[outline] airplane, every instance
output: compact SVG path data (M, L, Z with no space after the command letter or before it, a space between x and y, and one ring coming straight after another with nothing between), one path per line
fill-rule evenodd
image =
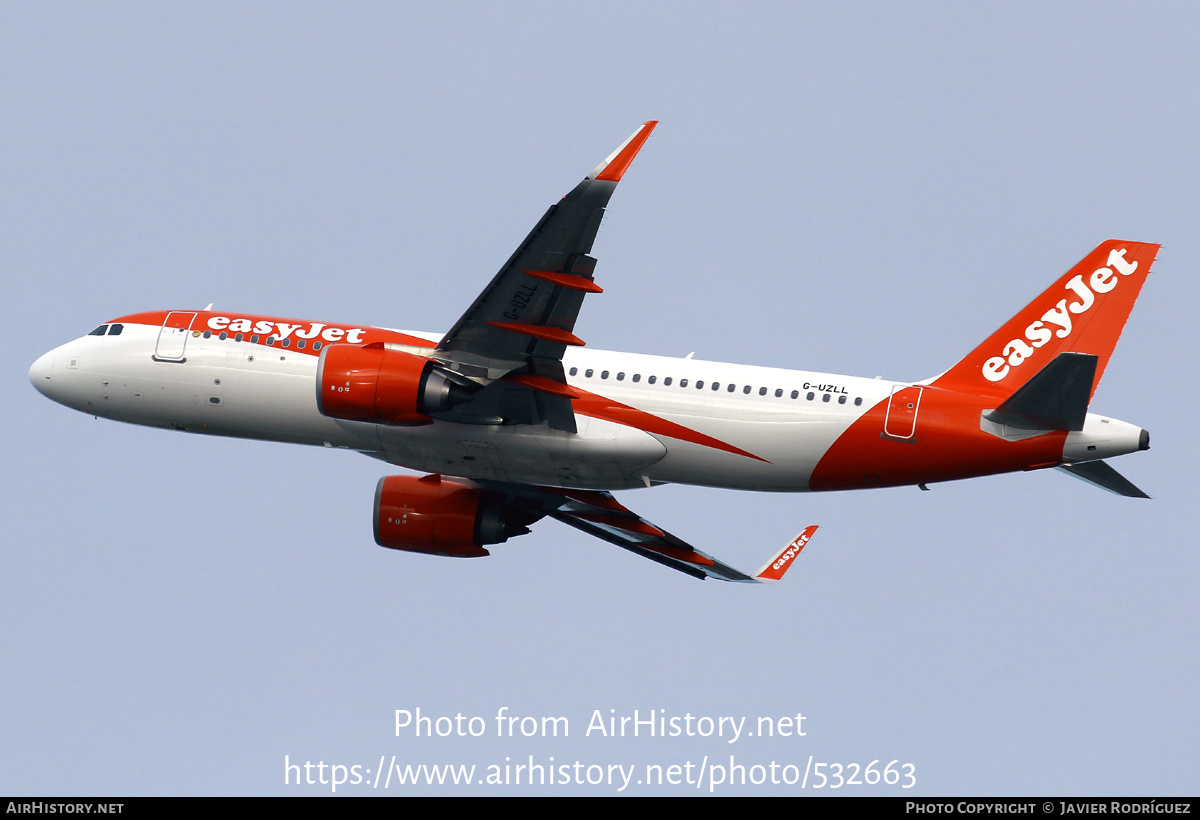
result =
M376 543L397 550L456 557L480 557L547 516L695 578L767 584L781 579L817 530L809 525L754 573L739 572L628 509L611 492L674 483L747 490L805 492L915 485L1054 467L1122 496L1148 497L1104 460L1149 448L1149 433L1135 425L1088 412L1093 395L1160 245L1112 240L1103 242L972 351L940 375L913 383L590 349L573 331L585 297L600 293L591 248L609 199L658 122L646 122L546 213L457 322L444 334L196 309L159 310L120 316L38 358L28 373L34 388L58 403L94 416L181 431L350 449L426 475L389 475L377 482L372 518Z

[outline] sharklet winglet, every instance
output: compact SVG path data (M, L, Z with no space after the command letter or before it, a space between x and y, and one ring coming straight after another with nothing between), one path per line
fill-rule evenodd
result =
M590 179L615 182L619 182L646 141L659 122L652 120L645 123L588 175Z
M754 575L754 580L761 583L774 583L780 580L818 529L818 525L809 525L800 534L786 545L761 567Z

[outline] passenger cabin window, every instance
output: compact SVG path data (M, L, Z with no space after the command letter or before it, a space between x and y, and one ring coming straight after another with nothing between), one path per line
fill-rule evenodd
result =
M776 398L782 397L783 393L783 389L776 389L774 394Z
M623 381L625 377L625 373L623 372L618 372L616 376L616 380L621 381Z
M682 388L686 388L688 384L688 379L681 379L679 383L680 387Z
M632 381L635 383L639 382L641 378L641 374L634 374L632 377Z
M655 384L657 377L654 375L650 375L648 378L648 383L651 384Z
M87 335L103 336L107 333L108 325L106 324L98 327L94 330Z
M794 400L798 399L799 395L799 391L795 390L793 390L790 394L790 398Z
M589 378L593 378L594 370L592 369L587 369L585 372L585 377Z
M759 390L759 395L761 396L765 396L767 392L767 388L762 386Z
M672 377L665 377L662 383L666 386L670 386L672 383Z
M752 387L749 385L747 385L743 387L743 393L747 395L751 393Z
M854 402L855 406L861 406L863 400L861 397L857 397Z
M576 376L578 372L578 368L576 367L572 367L569 372L570 377L571 376Z

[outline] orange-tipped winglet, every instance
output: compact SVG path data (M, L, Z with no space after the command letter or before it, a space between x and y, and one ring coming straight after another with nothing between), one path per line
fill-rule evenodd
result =
M755 580L764 583L773 583L781 579L813 535L817 529L817 525L810 525L762 567L755 575Z
M589 175L589 179L619 182L659 121L647 121L623 143L602 163L595 168Z

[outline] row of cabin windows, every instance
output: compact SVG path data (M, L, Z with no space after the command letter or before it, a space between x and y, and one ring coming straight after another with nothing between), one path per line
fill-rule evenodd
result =
M119 335L123 329L123 325L115 323L110 326L103 324L88 334L96 336ZM283 348L290 348L291 340L286 338L281 340L272 335L266 337L265 344L272 347L278 340ZM249 337L250 344L258 344L261 338L257 333ZM240 332L233 335L235 342L243 342L246 336ZM308 340L300 339L296 343L297 349L305 349ZM730 382L726 387L726 391L730 393L736 392L738 386ZM705 380L698 380L694 383L695 389L705 389ZM231 334L222 330L217 337L222 341L228 339ZM711 391L719 391L721 386L720 382L710 382ZM323 346L321 341L313 341L313 350L318 352ZM753 390L752 386L746 384L742 389L743 394L749 395ZM689 385L689 379L679 379L679 386L684 389ZM826 393L822 394L822 402L830 403L832 394ZM589 368L584 373L584 378L593 378L595 371ZM663 386L672 386L673 377L664 377ZM641 374L632 374L631 381L638 384L641 380ZM768 393L768 387L759 387L758 394L765 397ZM815 401L815 393L811 390L805 395L808 401ZM646 382L652 385L657 382L657 376L649 375ZM800 394L798 390L792 390L789 397L794 400L798 399ZM776 398L782 398L784 391L778 388L773 391ZM617 381L624 381L626 373L618 372L615 377ZM600 374L601 379L608 379L611 371L603 370ZM839 395L838 404L844 404L848 401L846 395ZM579 367L572 367L569 372L571 376L577 376ZM205 330L202 335L206 339L211 338L212 330ZM861 406L863 399L857 396L854 401L854 406Z
M287 348L291 346L291 339L284 339L280 340L275 336L266 336L265 342L266 346L272 346L278 341L282 347ZM231 335L235 342L243 342L246 336L241 332ZM249 337L250 344L258 344L261 338L257 333ZM297 349L305 349L308 340L299 339L296 343ZM226 331L221 331L218 335L219 340L229 339L231 334ZM314 341L312 347L315 352L322 349L323 345L321 341ZM211 330L204 330L203 336L206 340L213 335Z
M708 387L713 391L721 391L721 382L710 382ZM705 388L706 382L702 380L695 380L694 385L695 389L701 390ZM733 393L737 391L737 384L730 383L726 385L726 392ZM753 389L752 385L743 385L742 393L748 395L752 393ZM673 377L664 377L661 383L665 386L671 386L673 382ZM769 387L758 387L758 395L763 396L768 395ZM584 371L584 378L592 378L596 372L592 369L588 369ZM618 381L624 381L626 376L625 372L618 372L614 378ZM778 388L773 391L776 398L781 398L784 394L784 389ZM825 392L822 396L822 401L827 403L831 401L832 394ZM806 400L814 402L816 394L810 390L806 395ZM646 378L647 384L656 384L657 376L651 375ZM684 388L688 387L689 379L679 379L679 387ZM800 391L792 390L789 397L794 400L799 399ZM608 379L611 371L603 370L598 377L602 379ZM630 377L632 382L637 383L641 381L641 374L634 374ZM838 404L847 404L847 396L841 394L838 398ZM579 367L572 367L568 374L575 377L579 372ZM855 397L854 406L861 406L863 401L862 397Z

